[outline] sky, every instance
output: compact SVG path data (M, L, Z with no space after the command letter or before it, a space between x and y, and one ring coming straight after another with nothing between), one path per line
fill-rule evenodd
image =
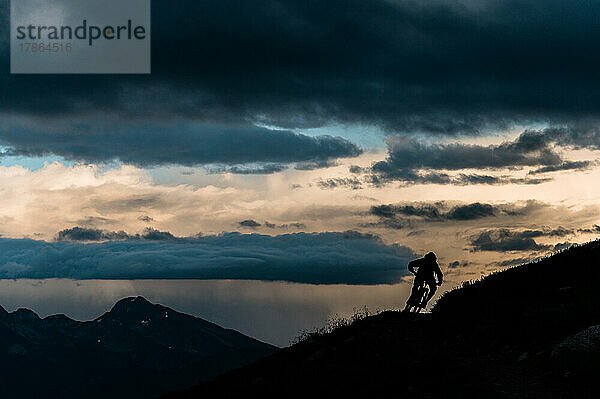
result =
M457 283L548 255L574 244L596 239L600 233L600 57L595 39L600 35L600 5L593 2L502 0L488 1L314 0L200 1L152 1L152 73L148 75L10 75L9 2L0 1L0 279L236 279L319 284L395 284L407 279L406 262L433 250L447 278Z

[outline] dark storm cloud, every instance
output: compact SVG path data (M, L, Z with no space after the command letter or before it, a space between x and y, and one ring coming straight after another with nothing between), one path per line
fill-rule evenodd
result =
M336 166L337 162L333 159L326 159L329 157L344 157L361 155L362 151L358 147L351 143L338 137L321 136L314 139L310 138L309 140L314 140L323 150L324 154L314 154L313 158L307 157L304 158L313 160L296 162L294 168L296 170L307 171ZM255 164L249 164L229 166L212 166L205 168L212 173L230 173L242 175L251 175L270 174L283 171L289 168L290 164L280 163L267 163ZM289 158L287 162L297 161L302 155L293 153L294 146L291 146L286 149ZM340 144L336 150L333 144ZM306 136L298 135L299 137L306 138ZM253 158L258 158L256 153ZM336 156L333 152L337 152Z
M323 189L348 188L357 189L362 189L362 183L359 179L350 177L348 178L335 178L321 179L316 182L317 186Z
M253 175L270 174L282 171L288 168L288 165L278 164L264 164L262 165L245 165L227 166L211 167L207 167L208 172L213 174L228 173L243 175Z
M471 264L467 261L463 261L465 260L461 261L457 261L451 262L448 264L448 268L451 269L462 268L467 267Z
M562 146L570 146L577 149L586 148L596 150L600 149L600 121L596 119L586 119L567 124L549 127L540 131L530 132L537 135L543 140L550 142L554 142Z
M418 223L423 222L435 222L470 221L490 217L520 215L530 214L536 207L532 204L508 204L494 205L476 202L478 203L454 205L441 201L433 203L407 203L378 205L370 207L369 214L379 217L379 222L365 224L364 227L383 227L391 229L400 229L415 228Z
M300 230L302 229L306 229L307 226L303 223L296 222L280 224L279 225L265 221L264 225L268 228L273 229L296 229Z
M180 240L169 232L160 231L152 228L147 228L140 234L131 235L123 231L116 232L84 227L75 227L59 231L56 240L59 241L71 241L76 242L99 241L135 240L164 241L169 241Z
M563 163L560 155L553 151L543 136L525 132L514 141L506 142L502 144L485 146L455 143L451 144L425 144L416 140L399 137L389 137L388 142L388 160L373 165L373 170L384 172L390 167L397 169L446 169L450 170L471 169L494 169L519 166L557 165Z
M123 231L119 232L111 232L97 229L77 227L73 228L67 229L60 231L57 235L57 241L94 241L117 240L125 240L131 237Z
M562 227L558 227L558 228L546 230L527 230L526 233L533 234L535 234L535 236L555 236L560 237L568 235L571 235L575 233L574 230L568 229Z
M516 183L538 184L545 180L537 179L517 179L509 177L462 173L456 176L452 176L441 172L431 172L430 170L494 169L529 166L556 166L564 164L561 156L552 149L549 142L541 134L525 132L514 141L488 146L455 143L451 144L426 144L416 140L399 137L389 137L388 142L388 157L383 161L374 163L369 171L373 174L373 178L378 179L384 183L388 181L401 181L424 184L453 184L457 185L484 184L490 185ZM364 171L354 168L355 172Z
M339 164L334 160L319 160L321 161L317 161L301 162L296 164L295 169L305 171L331 167L336 166Z
M496 230L483 232L472 240L470 244L473 252L482 251L496 251L500 252L517 251L538 251L550 248L547 246L537 244L533 238L527 236L523 236L517 232L513 232L505 229Z
M357 156L362 152L357 146L342 138L329 136L310 137L287 131L278 131L256 127L176 125L170 126L137 125L107 126L101 129L88 123L68 126L62 123L58 126L48 125L44 127L35 125L29 128L10 126L0 129L0 141L10 147L8 155L42 156L49 154L56 154L71 160L102 161L120 160L124 162L144 166L163 164L195 165L216 163L235 164L262 162L269 164L258 167L244 167L218 168L217 172L228 172L242 174L273 173L282 170L286 167L275 163L308 162L324 162L331 158Z
M0 97L0 113L44 120L65 118L86 119L90 124L118 115L121 121L142 118L166 123L179 118L201 123L246 125L255 122L287 128L319 126L330 123L374 123L390 131L454 134L479 134L490 128L507 128L524 121L548 121L555 123L600 116L600 55L597 50L600 33L600 4L589 2L506 0L473 2L473 5L441 0L426 2L378 0L258 0L246 3L235 0L209 1L181 0L175 4L166 0L152 2L152 75L81 75L75 76L9 75L8 0L0 0ZM104 151L95 138L59 136L42 149L79 157L104 158ZM153 164L164 160L165 156L154 150L137 162ZM577 135L563 141L597 145L597 138ZM88 141L80 154L70 142ZM173 143L177 141L177 129L172 127L167 135ZM11 141L3 128L0 140L19 145ZM41 149L22 145L21 150L37 152ZM142 138L142 149L156 137ZM109 144L107 157L115 155ZM33 136L23 142L35 142ZM182 163L190 162L184 154Z
M443 215L438 206L434 204L418 204L416 205L383 205L371 207L370 213L374 215L386 218L391 218L397 215L410 216L414 216L437 220L442 219Z
M146 228L144 232L140 235L136 235L135 238L139 238L144 240L157 241L174 241L179 239L169 232L160 231L152 228Z
M552 178L536 178L534 179L530 178L511 178L509 179L505 180L511 184L524 185L535 185L542 184L547 182L552 181Z
M239 225L243 227L256 228L261 226L262 225L254 220L245 220L240 222L239 221Z
M577 231L581 233L596 234L600 234L600 225L594 225L593 228L580 229Z
M387 177L379 181L386 183L390 180L399 180L406 184L448 184L460 186L473 185L504 185L511 184L534 185L545 183L553 179L547 178L516 178L508 176L496 176L476 174L469 174L461 173L455 176L451 176L443 173L432 172L421 174L411 172L403 177L397 173L395 178L391 178Z
M370 168L351 167L349 172L357 174L365 173L368 180L375 184L385 184L392 181L398 181L410 184L445 184L464 185L479 184L488 185L511 184L539 184L552 180L548 177L534 178L461 173L454 176L438 170L456 171L465 169L494 170L508 170L526 167L538 167L528 173L535 175L558 171L587 169L597 163L590 161L566 161L556 150L556 146L596 149L600 148L600 135L593 129L572 126L568 128L549 128L537 131L527 130L513 141L508 141L498 145L482 145L455 143L445 144L431 144L409 138L396 136L389 137L387 142L388 154L385 160L374 163Z
M27 278L120 279L177 279L182 278L205 279L232 279L277 280L322 284L377 284L398 282L406 273L406 263L416 256L409 248L396 245L386 245L378 237L355 232L339 233L301 233L276 236L232 233L178 240L138 240L110 241L101 243L51 242L0 238L0 278Z
M490 216L495 216L501 212L498 208L494 206L489 204L479 203L467 204L469 205L458 206L452 209L446 216L447 219L454 220L470 220L477 219Z
M589 161L568 161L558 165L554 165L542 167L529 172L530 176L531 175L546 173L558 171L571 170L582 170L590 168L594 164Z
M373 206L370 209L370 214L386 219L416 218L426 221L466 221L497 216L505 216L526 215L544 206L543 204L534 202L528 202L524 204L517 204L517 203L493 205L479 202L459 205L453 205L443 202L427 203L392 204ZM552 231L557 232L567 231L561 228Z
M553 247L539 244L533 239L539 237L559 237L574 234L573 230L566 229L559 227L555 229L537 230L514 231L506 229L500 229L485 231L476 236L472 237L470 244L472 247L472 251L497 251L501 252L516 251L534 251L545 250Z
M355 181L357 187L363 183L377 187L383 186L392 182L399 182L404 185L423 184L454 185L460 186L473 185L502 185L513 184L536 185L548 182L552 180L551 178L518 178L505 175L499 176L476 174L460 173L453 175L442 172L421 171L414 169L396 169L387 161L382 161L373 165L373 168L363 168L356 166L349 167L351 173L356 174L367 173L359 178L347 179ZM333 189L344 185L342 180L338 182L334 181L326 182L331 184L317 184L324 189Z
M293 223L286 223L279 226L281 228L289 228L302 229L306 229L307 226L303 223L295 222Z

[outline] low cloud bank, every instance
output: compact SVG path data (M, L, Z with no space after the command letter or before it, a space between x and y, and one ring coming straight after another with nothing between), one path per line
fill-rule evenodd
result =
M67 241L49 242L26 239L14 239L0 238L0 278L16 279L20 278L125 279L223 279L276 280L320 284L377 284L396 283L407 274L406 263L416 256L409 248L397 245L387 245L377 236L349 231L326 233L302 233L273 236L254 234L226 233L221 235L171 240L133 239L84 244L80 242Z

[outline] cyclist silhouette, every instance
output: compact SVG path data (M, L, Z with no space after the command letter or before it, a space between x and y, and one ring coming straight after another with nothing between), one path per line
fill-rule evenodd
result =
M404 311L408 311L413 306L421 308L425 308L428 302L433 296L437 290L437 286L442 284L443 280L443 274L436 260L436 256L433 252L429 252L422 258L411 261L408 265L408 270L415 275L414 283L411 294L406 304ZM425 284L429 286L429 291L426 297L421 302L420 293L420 287Z

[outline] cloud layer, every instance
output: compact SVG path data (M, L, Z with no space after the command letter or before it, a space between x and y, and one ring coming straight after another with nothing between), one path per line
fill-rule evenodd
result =
M116 160L141 166L152 166L166 164L186 165L268 163L249 168L233 167L224 170L233 173L272 173L284 169L286 164L295 162L302 168L308 162L317 166L327 166L330 159L359 156L362 152L357 146L342 138L329 136L310 137L283 130L274 130L251 126L238 126L175 124L155 125L151 123L114 122L110 125L103 122L55 123L47 121L43 124L29 122L24 125L14 120L0 129L0 142L9 147L4 155L37 156L55 154L70 160L82 160L94 162L106 162Z
M379 186L394 180L410 184L499 185L504 184L540 184L550 181L551 177L529 177L533 175L543 175L550 172L588 169L597 163L592 161L566 161L556 148L579 149L583 148L597 150L600 144L600 135L596 128L577 126L560 128L552 127L541 130L526 130L514 140L504 142L498 145L483 145L458 143L442 144L425 143L415 139L398 136L389 137L387 141L387 156L385 160L373 163L371 167L363 168L355 166L350 168L350 172L356 174L365 174L363 180ZM516 176L512 172L527 167L536 167L523 177ZM469 170L500 172L504 175L495 175L467 172ZM450 175L447 171L458 172Z
M252 234L227 233L221 235L175 240L154 238L84 244L77 242L48 242L23 239L12 239L0 238L0 278L23 278L126 279L226 279L276 280L321 284L377 284L398 282L406 273L406 263L416 256L409 248L396 245L386 245L376 236L349 231L344 233L302 233L271 236Z
M478 203L450 206L442 202L437 203L422 203L373 206L370 210L371 214L385 218L393 218L398 216L413 217L418 217L427 220L439 221L444 220L472 220L485 217L494 216L507 213L506 207L476 202Z
M494 169L519 166L559 165L562 161L560 155L555 152L541 134L530 132L525 132L514 141L508 142L498 145L491 145L485 146L454 143L455 144L424 144L418 141L399 137L391 137L388 141L388 159L383 163L374 165L373 170L384 172L387 165L397 169L445 169L449 170L472 169Z
M376 124L391 132L442 134L479 134L533 121L548 121L554 125L588 118L599 119L600 91L600 56L596 55L600 6L593 2L570 4L560 1L501 0L457 3L449 0L426 2L375 0L370 1L258 0L248 4L233 0L213 2L179 1L176 6L165 0L153 1L152 23L152 76L101 75L97 76L9 75L9 0L0 1L0 115L21 118L19 140L12 129L0 129L0 141L13 145L20 153L50 151L72 157L98 159L120 157L141 165L173 161L170 155L183 151L174 161L183 164L209 162L244 162L235 151L254 141L260 143L255 161L283 162L354 154L354 149L340 151L338 142L315 143L280 131L282 143L261 130L252 130L254 124L296 128L322 126L334 123ZM234 154L210 154L220 140L219 131L180 131L180 120L205 126L242 126L255 139L230 144ZM110 146L112 126L103 125L107 120L121 126L142 119L153 129L144 137L144 127L135 126L135 133L117 135L122 138ZM556 165L551 153L534 157L516 153L516 160L498 157L490 166L510 163ZM598 146L597 136L570 131L561 141ZM33 145L40 134L28 125L32 119L58 128L38 145ZM300 156L294 158L289 142L300 142ZM477 159L486 154L474 148L461 148ZM74 137L66 120L81 124ZM101 148L96 131L110 135ZM449 157L455 148L445 148L445 163L451 165ZM152 130L164 126L160 137ZM170 143L165 149L163 137Z
M379 218L377 225L395 229L402 229L414 226L418 223L429 222L443 222L447 223L477 221L494 217L529 217L533 213L546 207L548 205L534 201L518 203L493 204L477 202L465 204L461 203L457 204L443 201L435 202L418 202L377 205L370 208L369 213Z

